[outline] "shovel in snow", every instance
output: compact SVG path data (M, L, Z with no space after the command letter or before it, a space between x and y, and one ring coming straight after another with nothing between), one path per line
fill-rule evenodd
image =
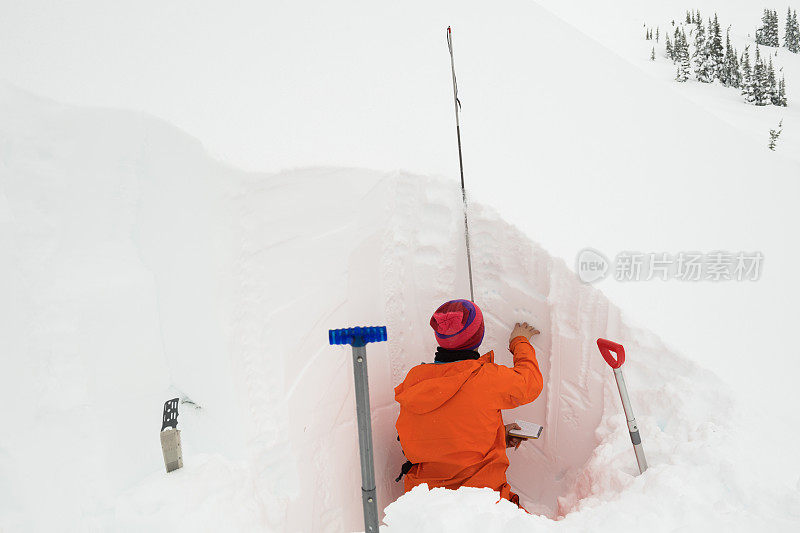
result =
M597 345L604 359L609 365L613 369L627 421L629 431L640 473L642 473L648 468L641 442L641 439L628 394L621 368L625 360L625 356L624 347L617 343L601 338L597 338ZM612 352L616 354L616 358L612 356Z
M386 326L381 327L358 327L346 329L329 330L329 344L334 345L350 344L352 348L357 415L362 481L362 499L365 527L365 533L379 533L379 528L373 450L366 352L366 343L387 341Z

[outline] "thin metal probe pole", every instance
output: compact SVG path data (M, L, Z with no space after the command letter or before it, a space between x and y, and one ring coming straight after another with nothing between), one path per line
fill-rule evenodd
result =
M462 198L464 209L464 217L465 237L468 267L470 290L470 300L474 302L474 293L471 254L469 233L468 214L468 207L464 177L459 115L460 102L458 98L456 76L455 72L451 30L449 26L447 29L447 40L451 63L451 69L453 86L456 127L457 135Z

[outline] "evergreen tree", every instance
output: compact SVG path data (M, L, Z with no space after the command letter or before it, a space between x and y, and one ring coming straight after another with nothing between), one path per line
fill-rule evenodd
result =
M732 48L730 40L730 28L729 26L726 36L726 47L719 79L723 86L731 86L732 77L731 60Z
M768 80L768 74L767 69L760 54L760 50L757 44L753 68L752 81L754 100L755 105L760 106L768 105L770 102Z
M764 9L764 13L762 17L762 26L756 29L755 37L755 41L757 45L766 45L766 26L768 25L769 17L769 11L766 9Z
M689 24L693 23L694 21L692 16L688 10L686 13L686 23Z
M800 53L800 27L798 24L797 13L795 10L793 13L790 7L787 13L787 19L785 29L784 42L787 49L791 52L796 53Z
M749 55L749 46L746 46L742 56L741 65L741 80L742 78L741 86L742 94L747 103L755 103L755 96L753 84L753 73L751 67Z
M786 107L787 103L785 87L785 78L782 78L778 85L777 103L774 105Z
M691 70L688 45L683 34L680 41L680 42L676 44L677 61L678 63L676 80L680 82L685 82L688 78Z
M793 12L793 18L792 16L794 29L793 31L794 39L793 53L800 53L800 24L798 24L798 17L797 12L795 9Z
M679 26L675 31L673 45L673 50L674 60L676 63L680 61L680 53L682 47L686 45L686 37L685 33Z
M754 105L762 105L763 97L763 91L761 83L762 77L762 67L759 47L757 44L756 48L756 52L754 57L753 68L751 79L752 82Z
M756 30L756 43L760 45L769 46L779 46L778 31L778 19L777 12L765 9L762 18L762 26Z
M766 69L767 74L765 88L765 99L768 99L770 104L774 105L778 105L778 90L774 68L772 58L770 57L768 65Z
M707 42L707 61L704 73L706 77L713 81L713 79L720 79L722 76L722 72L724 64L724 53L721 36L721 30L716 13L713 20L709 26L709 34Z
M769 149L774 151L775 149L776 143L779 137L782 132L782 118L779 122L778 128L777 130L771 129L769 133L770 137L770 141L768 145Z
M732 50L731 65L731 75L729 85L735 88L740 88L742 85L742 75L739 66L738 55L734 48Z
M709 78L709 64L708 49L706 41L705 30L702 20L697 23L697 30L695 34L695 50L693 56L695 67L694 71L697 79L702 82L707 83L713 81L713 74Z
M650 59L651 61L655 61L655 49L653 46L651 53Z
M674 51L669 35L666 35L665 42L666 40L666 51L667 57L673 61L674 62L676 57Z
M771 14L767 37L769 42L769 46L776 47L780 47L779 40L779 20L778 16L777 11L773 10Z
M726 46L726 54L724 60L723 70L725 78L724 84L731 87L737 88L741 88L742 76L739 67L738 54L731 44L729 35L730 33L730 26L727 31Z

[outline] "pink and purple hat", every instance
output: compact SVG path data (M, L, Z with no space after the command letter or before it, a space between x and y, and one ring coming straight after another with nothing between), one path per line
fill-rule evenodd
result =
M468 300L451 300L440 306L434 313L429 324L434 330L438 344L443 348L451 350L476 350L480 345L484 336L484 322L481 310L476 304Z

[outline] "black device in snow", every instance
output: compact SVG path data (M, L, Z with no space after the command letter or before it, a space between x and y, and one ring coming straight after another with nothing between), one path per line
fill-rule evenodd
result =
M160 435L163 456L167 473L177 470L183 466L180 432L177 428L179 398L175 398L165 402L162 417L162 425Z
M175 398L165 402L163 410L162 423L161 431L164 431L167 427L171 427L172 429L176 429L177 423L179 398Z

